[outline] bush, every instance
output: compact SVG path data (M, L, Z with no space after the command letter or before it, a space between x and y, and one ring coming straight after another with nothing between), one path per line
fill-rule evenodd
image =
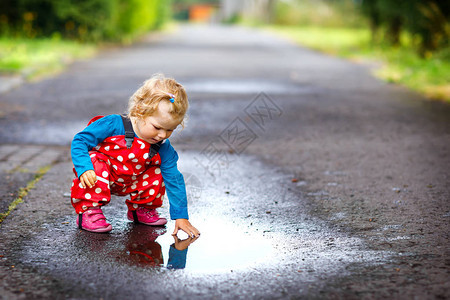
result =
M86 41L94 41L108 39L116 40L121 39L129 39L150 30L161 26L168 16L168 8L171 1L157 0L1 0L0 5L0 34L4 35L28 37L50 36L55 33L59 33L64 37Z
M367 23L371 30L373 43L378 44L386 42L390 45L397 47L401 46L401 35L405 30L414 38L413 45L422 57L430 57L433 53L450 47L450 2L446 0L412 0L404 1L382 0L291 0L289 1L278 1L276 6L274 24L285 25L336 27L367 27Z
M361 6L362 12L368 16L370 23L374 42L379 42L380 37L384 37L389 41L391 45L400 46L400 36L403 29L414 35L418 50L421 56L426 57L437 51L449 47L450 33L450 25L449 21L450 13L450 2L442 0L416 0L402 1L380 0L364 0Z

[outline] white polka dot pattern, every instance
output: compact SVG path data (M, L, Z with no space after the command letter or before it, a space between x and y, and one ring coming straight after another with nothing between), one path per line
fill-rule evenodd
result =
M131 150L127 149L124 138L108 138L91 151L99 151L89 153L93 163L97 176L97 181L94 187L90 188L89 187L83 188L78 178L74 179L71 190L72 190L71 202L78 213L83 212L91 207L98 207L108 203L112 194L116 194L120 196L126 196L126 202L129 209L135 209L142 205L149 205L155 207L161 206L165 190L161 174L161 169L157 166L161 163L159 153L150 159L148 151L151 145L136 138L137 143L133 143Z

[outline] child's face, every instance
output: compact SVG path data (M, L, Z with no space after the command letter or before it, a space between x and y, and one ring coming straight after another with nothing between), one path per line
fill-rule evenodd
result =
M135 132L140 139L142 139L151 144L155 144L164 139L169 138L178 125L181 123L182 119L175 119L169 114L170 104L165 101L161 101L158 106L158 108L153 115L140 119L136 119L134 128Z

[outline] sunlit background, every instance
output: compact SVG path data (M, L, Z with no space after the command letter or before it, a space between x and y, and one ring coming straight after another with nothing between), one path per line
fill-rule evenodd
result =
M384 80L405 85L433 99L450 100L450 50L449 45L450 27L449 22L450 2L443 0L414 0L406 1L372 0L220 0L213 1L177 0L168 1L158 0L85 0L81 1L61 0L1 0L0 5L0 75L31 79L56 72L75 59L92 56L102 46L114 44L131 44L150 32L167 33L176 29L179 23L188 22L210 25L225 24L258 27L286 37L300 44L329 54L343 57L359 62L368 62L376 66L375 75Z

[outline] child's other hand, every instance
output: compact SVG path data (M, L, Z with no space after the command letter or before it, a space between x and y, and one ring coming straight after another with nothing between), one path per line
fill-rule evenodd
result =
M200 232L193 226L191 224L187 219L176 219L175 225L175 229L172 235L176 235L177 234L179 229L180 229L186 233L187 233L189 237L198 237L200 234Z
M91 188L96 184L97 180L96 174L94 170L89 170L85 172L80 176L80 181L84 189L86 186L90 186L88 187Z

